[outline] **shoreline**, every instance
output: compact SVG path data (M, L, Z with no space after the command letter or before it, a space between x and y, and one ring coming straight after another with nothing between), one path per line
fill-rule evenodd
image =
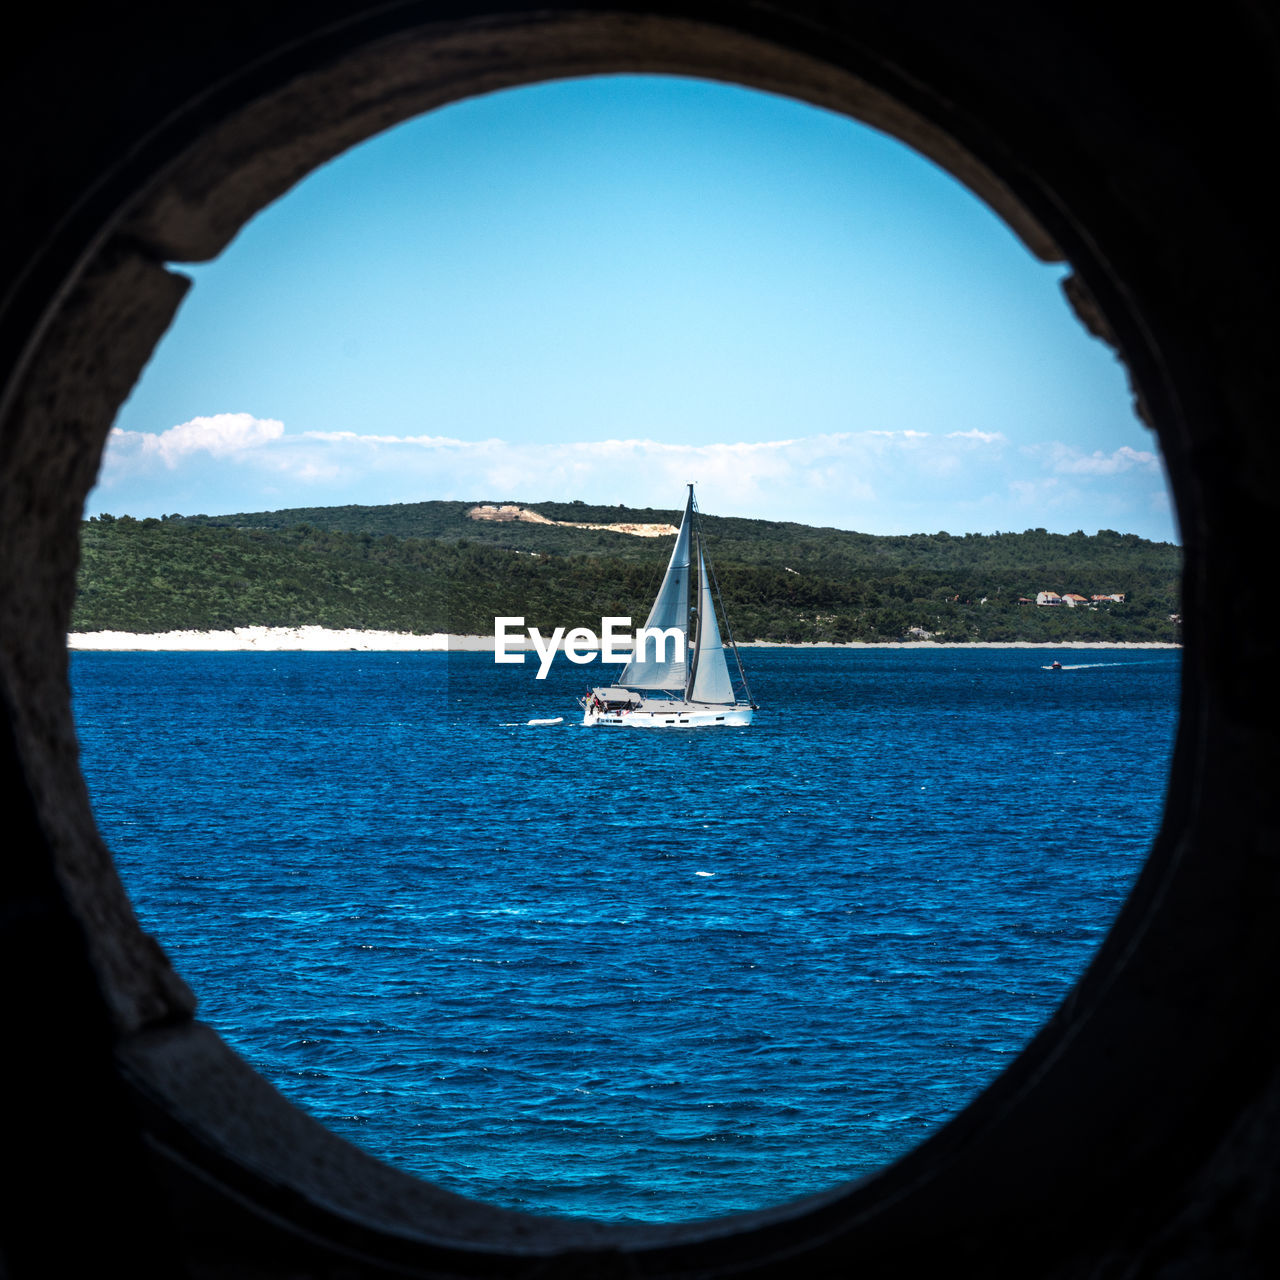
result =
M179 631L162 633L90 632L67 634L68 650L86 652L231 652L252 651L275 652L325 652L348 651L387 652L493 652L494 636L463 636L441 633L414 635L409 633L329 629L307 626L294 628L245 627L222 631ZM997 649L1077 650L1082 649L1153 650L1179 650L1182 645L1165 642L1117 642L1083 641L1038 642L1022 641L993 642L970 641L949 643L931 640L887 642L742 642L738 648L817 649L919 649L924 650Z

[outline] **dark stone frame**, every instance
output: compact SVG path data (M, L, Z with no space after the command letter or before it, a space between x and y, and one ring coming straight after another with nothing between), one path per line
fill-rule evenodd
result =
M566 10L519 4L283 0L269 7L141 5L120 16L54 0L5 51L0 90L12 141L0 253L0 689L8 848L0 863L0 953L7 962L3 1075L11 1113L4 1147L12 1183L0 1206L0 1255L11 1274L78 1274L117 1261L130 1275L273 1276L745 1276L887 1274L1263 1276L1280 1270L1276 1158L1280 1142L1275 705L1265 576L1250 570L1275 529L1276 293L1264 140L1276 137L1280 29L1269 5L1227 0L1209 16L1142 19L1135 6L1057 10L1018 4L754 2L580 3ZM295 1111L195 1020L190 994L137 924L89 812L69 709L64 638L74 588L78 519L112 418L177 306L185 284L162 264L212 257L255 211L329 156L394 122L458 97L549 77L615 71L695 74L760 87L849 113L895 134L967 181L1041 257L1072 262L1071 298L1083 320L1124 354L1144 413L1160 436L1185 542L1183 710L1163 825L1140 880L1088 973L1024 1053L974 1104L916 1150L873 1178L804 1201L709 1223L637 1229L531 1218L463 1200L378 1164Z

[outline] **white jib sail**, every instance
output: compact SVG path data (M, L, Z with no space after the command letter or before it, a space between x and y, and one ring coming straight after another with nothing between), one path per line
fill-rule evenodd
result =
M690 494L669 564L646 624L646 631L666 632L674 628L680 635L650 638L642 649L638 646L633 658L623 669L616 683L626 688L684 691L687 679L688 619L692 490Z
M712 593L702 553L699 546L699 589L697 650L692 686L688 695L690 700L696 702L733 704L736 700L720 633L716 619Z

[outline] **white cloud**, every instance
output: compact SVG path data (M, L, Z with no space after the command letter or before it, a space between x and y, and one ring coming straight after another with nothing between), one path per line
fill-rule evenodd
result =
M218 458L234 457L260 448L284 436L284 424L278 420L260 419L246 413L226 413L203 417L197 417L157 434L113 429L108 446L116 454L127 458L130 454L144 462L156 459L172 470L191 454L202 452Z
M1048 466L1058 474L1109 476L1137 468L1159 472L1159 458L1154 452L1137 450L1125 445L1108 454L1098 450L1086 455L1074 447L1059 442L1048 446Z
M1001 432L986 432L976 429L966 431L957 431L948 433L946 438L952 440L964 440L969 441L976 445L981 444L1006 444L1006 437Z
M351 503L370 504L438 499L539 501L581 498L589 502L667 508L676 504L686 482L697 482L701 504L710 512L888 532L948 529L961 532L1057 523L1077 527L1112 527L1165 534L1150 517L1138 528L1128 516L1146 515L1152 473L1160 474L1157 456L1127 447L1089 454L1059 443L1012 450L1004 434L974 429L947 433L875 430L789 436L762 442L682 442L641 437L565 442L531 442L349 431L286 432L280 422L242 413L195 418L159 434L113 431L94 509L147 513L242 510Z

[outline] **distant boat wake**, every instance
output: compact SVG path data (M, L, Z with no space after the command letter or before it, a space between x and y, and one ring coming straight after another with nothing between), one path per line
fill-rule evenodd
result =
M1157 660L1146 659L1130 662L1105 662L1078 664L1043 665L1041 669L1049 671L1057 670L1062 671L1121 666L1150 665Z

